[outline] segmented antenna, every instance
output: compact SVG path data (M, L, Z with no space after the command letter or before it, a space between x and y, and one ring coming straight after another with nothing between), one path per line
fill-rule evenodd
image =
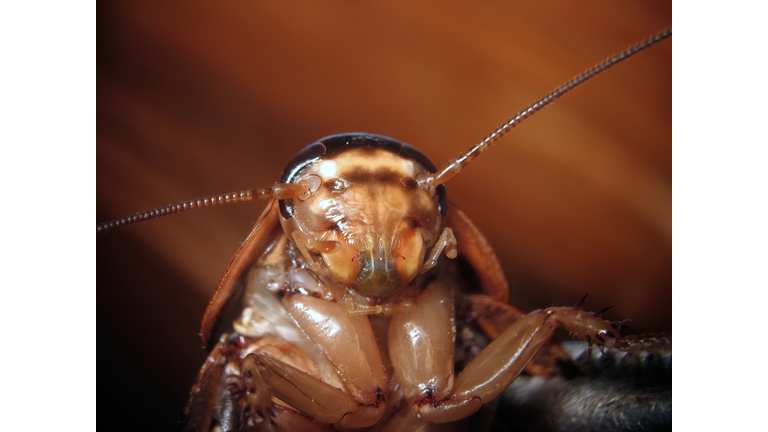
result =
M317 192L322 180L317 176L310 176L295 184L277 184L271 187L252 189L192 200L120 218L108 222L97 224L97 236L124 226L146 220L178 213L189 210L232 203L250 201L261 199L285 199L294 198L305 199Z
M477 156L485 150L494 142L518 124L569 91L596 75L652 45L672 35L672 30L668 29L645 41L630 48L625 51L606 60L567 82L502 125L481 141L457 158L445 164L437 173L419 178L420 183L432 187L445 183L457 174ZM203 207L260 199L283 199L294 198L305 199L315 193L320 186L321 180L315 175L296 184L278 184L273 187L252 189L184 202L117 219L97 225L97 236L124 226L146 220Z
M103 223L97 225L97 236L124 226L146 220L194 209L229 203L254 200L256 195L265 193L263 189L254 189L244 191L197 199L168 206L116 219Z
M672 35L672 30L668 29L632 47L617 55L611 57L579 75L556 89L540 100L530 106L502 125L485 138L459 157L448 162L435 174L423 176L419 181L423 184L432 187L445 183L457 174L476 157L488 148L493 143L524 120L551 103L564 94L614 65Z

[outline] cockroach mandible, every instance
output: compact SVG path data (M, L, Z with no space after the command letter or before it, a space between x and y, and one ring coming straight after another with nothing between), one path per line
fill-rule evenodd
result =
M558 325L593 344L629 347L631 343L620 338L617 325L579 307L554 307L525 314L508 305L508 286L496 258L485 239L459 210L447 201L443 185L512 126L614 62L672 34L670 30L575 79L520 114L469 151L438 169L417 150L388 138L363 133L329 136L304 149L288 165L279 185L177 205L99 225L98 233L121 225L197 207L262 198L273 200L230 264L206 312L201 336L209 343L220 317L228 310L234 312L234 331L225 328L202 370L189 401L185 430L209 430L214 423L224 430L327 430L331 428L389 430L420 429L444 424L454 428L468 427L461 423L504 390L531 360ZM460 370L454 371L458 315L472 318L494 340ZM444 254L460 264L446 264Z

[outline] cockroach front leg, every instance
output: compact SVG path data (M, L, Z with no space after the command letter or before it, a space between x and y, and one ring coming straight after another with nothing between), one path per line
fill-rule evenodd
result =
M369 426L377 422L384 413L386 406L384 399L378 397L378 391L371 394L363 389L355 388L363 397L353 395L349 388L341 389L329 384L316 375L308 373L312 368L306 366L301 352L295 352L287 342L281 342L282 351L271 349L268 343L246 355L237 374L229 374L226 379L234 389L228 393L237 396L242 414L239 424L260 431L328 431L324 424L335 424L347 428L356 428ZM271 397L275 397L294 408L289 409L275 403ZM351 350L347 353L352 356L365 354ZM345 381L350 379L348 372L343 370ZM370 405L360 399L369 396ZM226 406L226 397L221 406Z
M383 416L387 405L382 389L387 389L387 380L371 325L368 320L349 314L341 303L299 294L288 294L281 300L287 312L343 381L344 390L334 387L278 359L256 353L253 357L266 384L277 397L320 422L335 423L344 428L358 428L372 426ZM338 340L343 335L344 341Z
M614 338L619 336L616 324L601 319L599 315L585 311L578 307L554 307L532 312L522 317L504 331L485 348L456 377L449 395L443 399L425 400L413 405L420 416L429 421L439 423L453 421L470 415L479 409L482 404L489 402L510 385L525 367L543 344L548 340L556 327L563 327L571 333L592 343Z
M267 405L271 405L270 394L286 402L301 412L312 417L319 423L336 423L341 421L351 413L357 411L361 404L351 395L320 380L282 361L261 353L254 353L247 356L244 362L242 376L244 382L252 383L249 387L255 390L251 393L247 393L252 400L248 400L249 406L260 412ZM299 430L294 428L288 428L284 430ZM350 423L348 418L344 423Z

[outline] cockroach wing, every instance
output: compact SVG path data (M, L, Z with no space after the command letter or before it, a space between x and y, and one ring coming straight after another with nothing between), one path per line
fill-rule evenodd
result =
M230 262L222 276L215 292L207 307L202 321L201 336L205 344L209 344L214 328L219 321L224 310L227 305L236 305L243 292L238 281L243 272L258 260L283 232L279 222L279 207L277 201L272 200L260 217L254 228Z
M457 241L459 255L467 260L476 274L480 288L482 294L502 303L507 303L509 299L509 286L499 261L487 240L465 214L452 203L448 201L448 209L445 221L445 226L450 227L453 231Z

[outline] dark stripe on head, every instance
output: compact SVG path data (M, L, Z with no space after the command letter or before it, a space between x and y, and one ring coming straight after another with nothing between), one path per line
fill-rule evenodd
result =
M343 134L326 137L304 148L291 160L285 169L279 183L292 183L302 170L323 157L330 158L347 150L356 149L373 151L379 149L385 150L407 159L413 160L421 165L432 174L437 170L434 164L424 155L413 147L384 136L360 133ZM444 216L447 209L446 196L444 185L439 185L436 189L440 214ZM292 217L292 200L280 200L280 212L286 220ZM361 172L361 176L369 175Z

